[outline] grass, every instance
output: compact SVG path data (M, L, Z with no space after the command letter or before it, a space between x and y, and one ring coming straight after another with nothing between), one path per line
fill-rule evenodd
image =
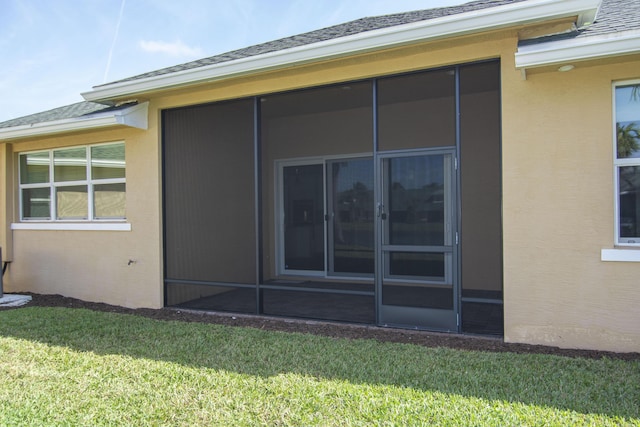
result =
M204 324L159 321L135 316L65 308L30 307L0 312L0 425L347 425L512 425L516 426L569 425L640 425L640 361L574 359L555 356L472 352L361 340L354 341L315 336Z

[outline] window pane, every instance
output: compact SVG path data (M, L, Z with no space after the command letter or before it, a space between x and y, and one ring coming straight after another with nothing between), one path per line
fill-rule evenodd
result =
M56 189L57 219L88 219L88 194L86 185L81 185L79 186L71 186L59 187Z
M285 264L285 270L324 270L324 215L323 192L323 165L301 165L285 167L283 171L283 186L285 217L284 224L285 230L284 234L285 244L284 248Z
M100 179L125 178L125 147L123 142L119 144L115 144L93 147L91 149L91 169L92 179Z
M617 155L618 158L636 158L640 159L640 85L634 85L632 86L624 86L616 88L616 117Z
M357 273L374 274L374 208L373 191L374 183L372 158L338 161L331 164L330 195L329 200L332 209L333 245L333 254L332 265L334 273Z
M445 155L430 155L428 156L416 156L390 159L387 163L389 178L389 208L389 242L393 245L427 245L440 246L445 244Z
M86 165L87 161L86 157L86 148L73 148L75 149L58 150L54 151L54 181L56 182L75 181L86 180Z
M22 214L24 219L50 219L50 189L48 188L40 188L22 189Z
M41 152L39 153L20 154L20 184L46 183L49 182L49 152Z
M126 184L122 183L115 184L106 184L94 185L94 215L96 219L121 218L125 218L125 192Z
M640 243L640 166L619 167L619 229L620 237L626 240L624 241L630 243L632 239L636 243Z

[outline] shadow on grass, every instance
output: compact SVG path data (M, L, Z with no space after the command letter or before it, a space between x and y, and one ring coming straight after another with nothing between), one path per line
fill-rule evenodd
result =
M628 418L640 418L640 361L574 359L547 355L473 352L377 342L372 340L348 340L301 334L268 331L208 324L158 321L138 316L99 312L80 309L29 307L0 312L0 336L17 338L104 355L112 354L170 362L188 366L203 367L263 377L291 373L322 378L343 380L356 384L382 384L478 398L543 406L589 414L598 414Z

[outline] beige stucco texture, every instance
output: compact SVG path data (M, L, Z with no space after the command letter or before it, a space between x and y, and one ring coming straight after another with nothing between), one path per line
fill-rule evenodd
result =
M54 293L131 307L161 307L163 303L160 130L159 120L161 109L278 92L288 90L497 58L501 60L502 128L502 231L504 290L504 336L506 341L619 351L640 351L640 262L602 262L600 256L601 249L614 247L614 204L612 120L612 82L640 77L640 58L632 57L619 61L576 63L573 71L563 74L553 69L528 71L525 75L513 65L519 29L403 47L287 69L146 95L140 100L149 100L149 130L121 129L72 134L49 138L10 141L13 153L8 159L0 149L1 168L17 168L16 153L37 149L125 140L126 144L126 220L132 231L68 231L10 230L10 222L17 222L17 192L0 198L0 209L12 216L2 221L1 244L12 246L12 261L7 277L6 290ZM265 238L273 251L273 232Z
M125 141L126 171L126 223L131 226L131 231L79 230L11 230L11 223L19 221L18 190L5 202L7 214L3 229L7 236L11 236L6 245L8 257L12 261L5 276L5 292L24 291L46 294L55 293L87 300L133 307L162 307L162 283L160 205L160 164L157 138L153 132L123 129L98 132L86 132L33 140L15 141L11 146L13 151L7 164L14 166L14 181L17 182L18 153L30 151L107 142Z
M631 262L602 262L600 250L614 247L614 199L612 82L639 77L640 63L637 59L616 64L577 64L572 72L529 73L526 81L520 80L506 62L503 73L503 213L505 340L573 347L596 348L620 351L640 351L640 264Z

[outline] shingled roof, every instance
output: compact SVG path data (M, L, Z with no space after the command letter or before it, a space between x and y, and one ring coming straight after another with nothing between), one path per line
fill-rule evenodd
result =
M130 106L130 105L114 107L92 102L84 101L38 113L10 120L0 123L0 128L5 128L29 125L40 123L56 121L60 120L84 117L100 113L105 113L111 111L115 111Z
M590 25L580 28L576 28L574 31L564 34L553 35L520 42L520 46L526 46L562 40L580 40L589 37L601 36L609 34L622 33L628 31L640 31L640 0L603 0L595 21Z
M163 78L183 72L191 72L219 64L223 64L245 59L251 60L265 54L274 53L340 39L368 32L462 14L526 1L528 0L478 0L456 6L423 10L373 17L368 17L321 29L252 46L170 67L141 74L95 87L98 91L109 90L111 86L134 84L158 77ZM580 39L614 33L640 31L640 0L602 0L600 10L594 23L583 28L579 28L569 33L538 38L521 42L519 46L528 47L541 46L549 42L568 39ZM11 120L0 123L0 129L34 125L68 119L82 119L126 107L112 107L99 103L108 98L85 96L92 93L88 92L84 97L98 102L82 102Z
M107 86L111 84L130 81L172 73L249 57L339 38L370 31L458 14L524 1L526 0L478 0L456 6L414 11L374 17L367 17L341 24L252 46L178 65L157 70L101 85L95 87Z

